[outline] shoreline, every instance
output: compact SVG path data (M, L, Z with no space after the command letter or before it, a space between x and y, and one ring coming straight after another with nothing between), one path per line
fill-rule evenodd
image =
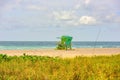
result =
M74 48L71 50L69 50L65 51L67 50L62 50L48 49L34 49L20 50L0 50L0 54L5 54L9 56L20 56L24 54L25 52L26 55L30 55L43 56L55 57L70 58L78 56L89 56L87 57L96 56L108 56L120 54L120 48Z

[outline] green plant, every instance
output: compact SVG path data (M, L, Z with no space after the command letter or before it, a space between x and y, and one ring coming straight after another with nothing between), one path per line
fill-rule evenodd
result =
M1 54L0 55L0 80L36 80L72 80L120 80L120 53L119 55L111 56L103 56L85 57L84 57L66 58L64 58L54 57L56 58L45 56L33 56L27 55L19 56L9 56Z

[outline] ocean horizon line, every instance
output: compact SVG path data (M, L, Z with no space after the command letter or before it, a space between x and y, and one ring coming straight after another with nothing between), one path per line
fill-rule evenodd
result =
M59 41L0 41L0 50L5 49L34 49L49 48L53 48L57 47L57 45ZM72 47L75 48L120 48L120 42L105 42L101 41L103 42L97 41L72 41Z
M59 42L61 40L55 41L16 41L18 40L14 41L15 40L11 41L13 40L9 41L0 41L1 42ZM74 42L120 42L120 41L71 41Z

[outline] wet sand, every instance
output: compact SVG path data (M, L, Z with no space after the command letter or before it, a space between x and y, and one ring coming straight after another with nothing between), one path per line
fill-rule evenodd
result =
M65 57L71 58L69 57L84 56L107 56L120 54L120 48L77 48L75 49L69 50L65 51L67 50L62 50L48 49L44 49L30 50L0 50L0 54L7 54L9 56L20 56L24 54L25 53L27 55L32 55L43 56L58 57L67 58Z

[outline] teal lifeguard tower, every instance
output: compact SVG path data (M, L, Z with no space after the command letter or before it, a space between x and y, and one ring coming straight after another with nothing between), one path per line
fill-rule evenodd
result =
M63 50L72 49L71 43L72 39L72 37L70 36L62 36L60 37L61 41L58 43L57 48L59 50Z

